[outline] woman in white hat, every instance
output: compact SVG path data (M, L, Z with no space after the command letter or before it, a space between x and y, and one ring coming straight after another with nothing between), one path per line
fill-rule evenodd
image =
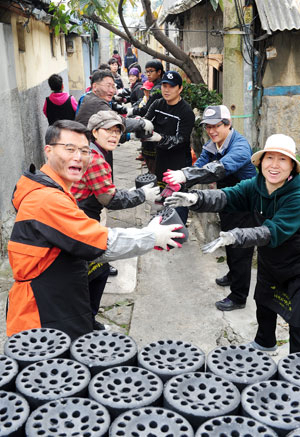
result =
M267 139L264 149L253 154L252 159L253 164L259 169L256 177L241 182L235 186L217 190L196 190L189 193L175 193L164 203L171 207L188 206L195 212L218 212L222 210L227 212L244 211L251 211L258 227L250 228L236 228L228 232L221 232L219 238L203 247L203 253L212 252L222 246L245 247L258 246L258 266L257 281L254 298L256 299L258 328L255 340L251 343L253 347L265 351L275 351L277 347L275 334L277 314L281 315L289 324L290 334L290 353L300 352L300 174L300 163L296 157L296 148L295 143L291 137L281 134L274 134Z

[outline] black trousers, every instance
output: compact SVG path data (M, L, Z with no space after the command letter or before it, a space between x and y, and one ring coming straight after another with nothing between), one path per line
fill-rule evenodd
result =
M234 248L226 246L225 250L226 250L227 263L229 268L229 272L227 275L231 282L230 288L231 292L228 296L234 303L241 304L245 304L249 293L251 274L252 256L253 258L254 247L248 248Z
M103 293L109 274L109 269L107 269L107 270L91 281L89 283L89 290L91 306L93 315L96 316L98 312L100 304L100 303Z
M229 246L225 246L227 261L229 270L228 277L231 281L231 285L230 288L231 292L228 296L235 304L245 304L248 297L251 277L251 269L254 247L248 248L233 248ZM222 212L219 213L221 224L221 230L227 232L236 227L243 228L252 227L254 226L252 217L248 212L226 213Z
M256 303L257 308L256 313L257 320L258 324L258 329L256 334L255 341L260 345L266 347L274 347L276 344L276 330L277 314L273 311L267 307ZM300 327L296 327L289 325L289 333L290 337L289 341L290 347L290 353L300 352Z

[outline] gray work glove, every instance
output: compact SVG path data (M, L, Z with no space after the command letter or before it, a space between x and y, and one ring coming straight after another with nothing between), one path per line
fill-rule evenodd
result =
M154 182L150 183L141 187L141 188L144 192L145 196L145 200L150 203L154 203L158 196L160 192L160 188L157 186L154 187Z
M231 232L225 232L221 231L218 238L209 243L208 243L201 248L203 253L205 254L214 252L217 248L233 244L236 242L236 238L234 236Z
M167 250L169 250L168 246L173 246L171 247L177 248L182 246L181 244L173 240L173 238L184 238L184 234L180 232L173 232L180 229L184 226L179 224L167 225L161 225L160 223L163 217L159 216L155 216L151 221L146 228L154 233L156 239L155 246Z
M168 169L167 171L163 173L163 181L167 183L168 184L174 185L175 184L181 184L186 182L186 178L184 172L181 170L174 170L176 171L170 170Z
M171 196L167 197L164 203L164 205L170 207L175 208L183 206L184 207L189 207L197 203L198 199L198 198L197 194L193 193L188 193L176 192Z
M159 133L155 132L153 132L152 136L148 137L150 138L145 139L145 141L150 142L159 142L162 138L162 137Z

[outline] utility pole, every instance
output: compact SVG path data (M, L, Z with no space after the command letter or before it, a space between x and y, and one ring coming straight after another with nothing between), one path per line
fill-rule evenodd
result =
M251 146L252 138L252 63L246 47L244 35L248 37L248 41L252 38L251 33L250 26L252 14L251 6L245 7L245 0L232 0L232 2L224 0L224 29L228 29L224 35L223 86L223 103L228 106L233 117L233 127L241 133L245 135ZM246 25L240 28L236 7L237 3L243 6L241 12Z

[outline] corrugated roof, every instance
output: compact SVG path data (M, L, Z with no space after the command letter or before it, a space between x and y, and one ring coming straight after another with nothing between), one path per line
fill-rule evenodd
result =
M203 0L176 0L174 3L174 0L164 0L162 12L160 14L158 20L158 25L161 25L166 19L168 15L175 15L186 11L192 8L201 2Z
M257 7L262 27L265 30L270 34L275 31L280 30L280 31L296 29L300 29L300 0L255 0Z

